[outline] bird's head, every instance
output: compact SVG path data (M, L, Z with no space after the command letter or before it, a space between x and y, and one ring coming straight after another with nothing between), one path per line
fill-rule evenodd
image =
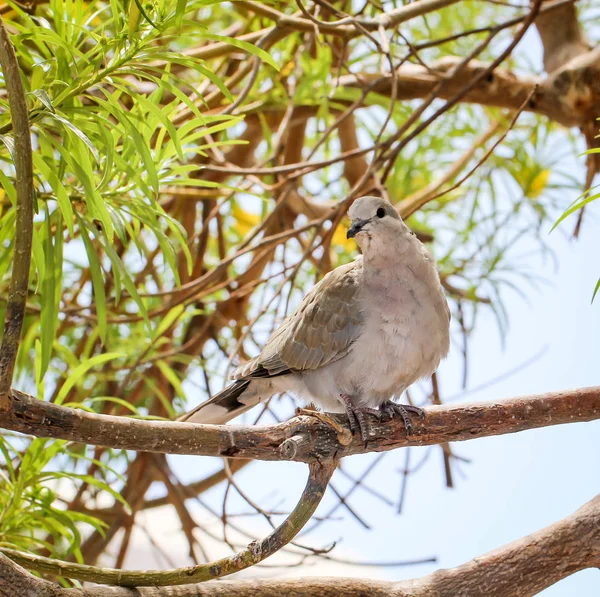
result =
M410 229L404 223L394 206L383 198L372 196L367 196L357 199L351 206L348 213L351 220L351 225L347 232L347 238L354 238L365 255L370 250L379 248L380 246L394 244L411 235Z

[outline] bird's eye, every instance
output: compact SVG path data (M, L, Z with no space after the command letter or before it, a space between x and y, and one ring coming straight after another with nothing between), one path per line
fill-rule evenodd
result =
M376 214L378 218L383 218L386 214L385 208L381 207L379 209L378 207Z

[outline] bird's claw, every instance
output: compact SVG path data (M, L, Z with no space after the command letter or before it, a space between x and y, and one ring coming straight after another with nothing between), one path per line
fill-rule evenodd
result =
M411 415L421 418L425 417L425 411L421 408L410 405L399 404L392 401L385 402L377 409L365 407L356 407L349 396L345 395L341 395L342 402L344 403L350 429L353 435L359 432L362 440L366 444L370 437L370 425L367 415L373 416L383 422L389 421L397 416L401 417L407 433L409 435L412 429Z
M390 400L383 403L380 407L381 419L386 421L390 420L395 416L400 416L402 420L407 433L410 433L412 429L412 423L409 415L411 414L423 419L425 415L425 411L421 408L410 405L405 405L394 402Z
M366 415L373 415L379 417L379 411L373 409L356 407L349 396L342 394L341 397L345 407L350 429L353 435L359 432L362 440L366 445L370 436L370 425L367 419Z

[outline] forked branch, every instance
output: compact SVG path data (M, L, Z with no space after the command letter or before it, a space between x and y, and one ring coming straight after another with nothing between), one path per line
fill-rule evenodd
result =
M194 566L170 570L121 570L71 563L1 548L2 552L21 565L38 572L98 583L123 586L151 586L180 585L201 582L229 575L252 566L264 560L278 551L293 539L302 529L310 519L321 501L331 477L337 465L334 460L322 464L318 463L311 464L309 478L299 502L287 518L265 539L253 542L245 549L233 555L211 562ZM3 583L0 579L0 591Z

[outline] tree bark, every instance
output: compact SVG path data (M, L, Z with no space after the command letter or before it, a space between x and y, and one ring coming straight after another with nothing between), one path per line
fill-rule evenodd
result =
M442 569L419 579L396 582L349 578L312 578L223 581L173 587L131 589L111 587L97 587L85 589L63 589L47 581L37 579L0 553L0 597L19 595L34 595L42 597L277 597L283 595L289 597L529 597L580 570L600 566L600 494L568 517L541 530L452 569Z
M525 100L534 92L525 110L545 116L558 123L568 127L581 126L598 115L600 107L600 84L597 77L600 72L600 50L596 49L579 55L546 78L527 76L518 76L504 69L495 69L491 75L481 81L465 95L462 101L488 106L518 110ZM433 64L428 68L418 65L403 65L394 76L371 73L344 74L338 81L339 87L363 89L370 88L373 92L392 97L392 84L396 85L395 93L398 100L418 99L427 96L447 73L460 62L459 58L447 57ZM484 62L473 60L455 76L451 78L437 95L440 99L448 99L467 85L475 77L490 65Z
M311 463L356 454L386 451L402 447L432 445L516 432L547 426L600 419L600 386L515 398L502 401L434 406L426 407L423 419L413 418L412 432L408 436L402 422L397 419L384 423L372 417L370 440L366 444L357 436L353 438L344 415L325 414L303 415L273 426L203 425L189 423L152 421L90 413L39 400L13 389L9 397L9 411L0 413L0 428L33 435L113 448L159 453L216 456L274 461L285 460Z
M541 39L544 50L544 67L546 72L550 73L561 67L575 57L585 53L591 49L591 45L585 36L579 22L575 3L571 3L540 14L536 17L535 24Z
M28 109L17 56L1 17L0 18L0 63L8 96L10 112L14 129L14 156L16 203L14 250L11 277L4 320L4 329L0 346L0 411L7 407L7 394L11 388L24 321L29 282L33 236L34 192L32 150Z
M234 554L215 561L169 570L125 570L118 568L104 568L63 561L26 553L7 548L0 548L3 553L20 564L38 572L84 581L121 586L134 587L180 585L207 581L235 573L255 565L273 555L293 539L302 529L310 519L321 501L337 465L337 461L329 461L325 463L314 463L309 466L309 477L301 498L289 516L264 539L250 543L246 548Z

